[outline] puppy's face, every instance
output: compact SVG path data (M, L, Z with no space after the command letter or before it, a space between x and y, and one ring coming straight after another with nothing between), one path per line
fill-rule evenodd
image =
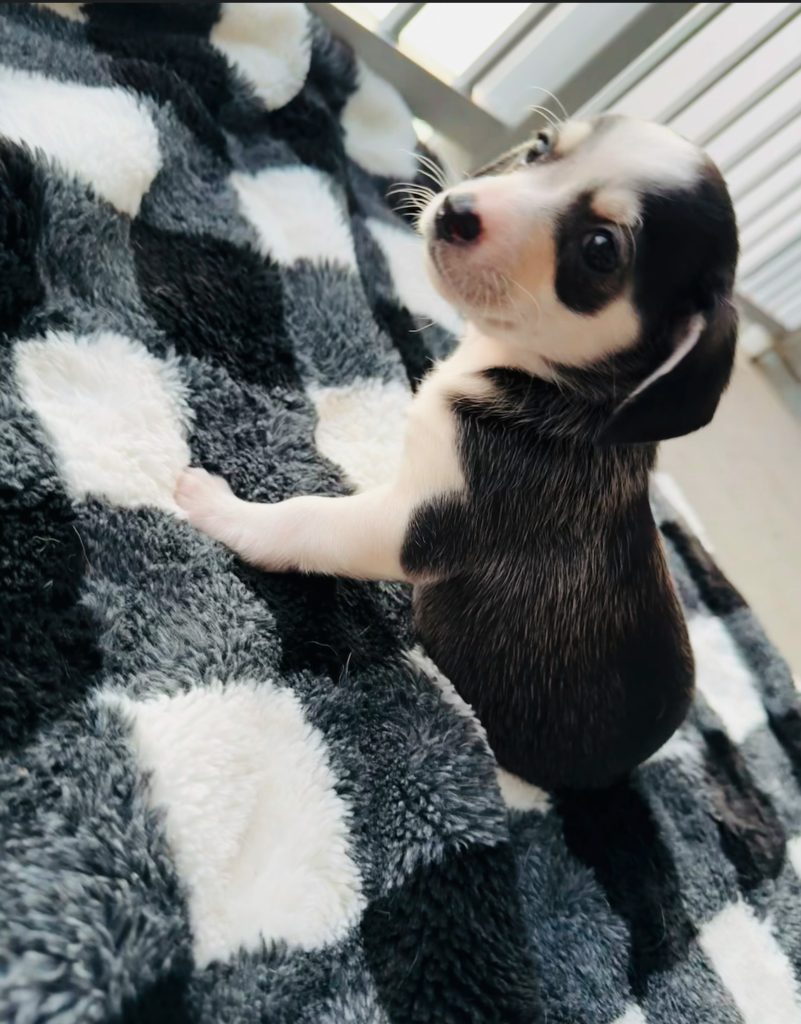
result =
M737 249L733 215L723 182L702 151L663 126L617 116L606 116L542 131L533 140L431 201L420 220L429 271L438 290L484 332L561 364L581 366L635 345L654 318L703 312L702 278L732 281Z

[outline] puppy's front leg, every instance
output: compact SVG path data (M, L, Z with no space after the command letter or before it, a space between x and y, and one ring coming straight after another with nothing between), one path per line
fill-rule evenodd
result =
M347 497L302 496L271 504L243 501L235 496L225 481L200 469L186 469L179 479L175 495L178 503L195 527L235 551L243 560L269 571L298 571L376 580L407 580L399 561L409 510L392 485Z

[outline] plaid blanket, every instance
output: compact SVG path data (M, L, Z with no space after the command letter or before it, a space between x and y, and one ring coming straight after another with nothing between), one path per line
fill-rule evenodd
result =
M478 723L414 641L406 587L254 572L180 520L172 497L176 476L191 460L225 476L244 498L272 501L303 492L337 494L378 481L396 460L403 415L419 376L451 345L460 322L424 279L415 234L384 200L391 184L417 176L413 122L402 100L298 4L0 4L0 1020L5 1024L257 1024L713 1024L790 1024L801 1021L801 716L790 673L745 605L656 482L654 505L687 613L698 664L699 699L680 733L629 781L604 792L556 798L499 775Z

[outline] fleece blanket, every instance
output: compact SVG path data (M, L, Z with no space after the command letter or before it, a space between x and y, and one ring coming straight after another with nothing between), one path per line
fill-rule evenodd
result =
M402 100L299 4L0 4L0 1020L5 1024L414 1024L797 1024L801 1019L801 719L791 674L659 481L653 501L690 624L698 666L699 698L682 730L628 781L604 793L548 795L500 774L471 712L414 643L407 590L400 586L255 572L181 521L172 497L176 475L191 461L224 475L245 498L270 501L301 493L338 494L379 481L396 460L404 411L420 375L451 346L460 324L424 279L414 232L385 200L394 182L419 179L412 119Z

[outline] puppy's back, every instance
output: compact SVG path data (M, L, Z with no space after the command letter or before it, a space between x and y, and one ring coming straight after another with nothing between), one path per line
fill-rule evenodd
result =
M544 788L606 786L645 759L667 740L686 714L693 690L693 661L684 618L672 585L648 500L648 477L656 447L600 448L592 442L593 417L604 414L585 403L582 414L560 389L542 380L507 371L496 375L500 400L493 404L454 401L459 447L466 483L465 491L419 508L407 533L402 560L413 577L437 579L414 588L415 622L425 649L479 716L502 767Z

